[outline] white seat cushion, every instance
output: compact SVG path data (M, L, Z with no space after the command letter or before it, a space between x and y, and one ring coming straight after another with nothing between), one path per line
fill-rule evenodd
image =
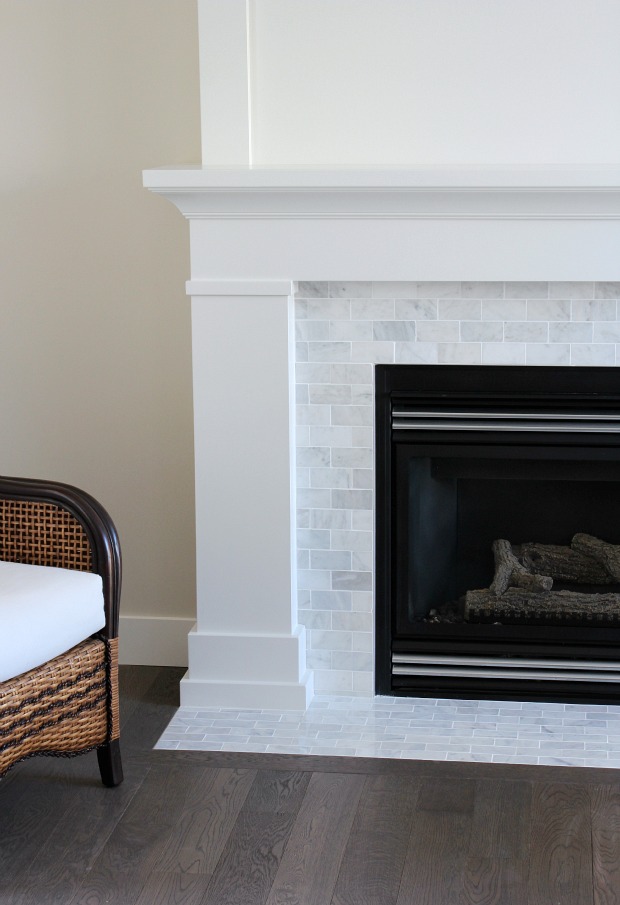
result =
M58 568L0 561L0 683L42 664L64 652L104 627L105 619L101 576L91 573Z

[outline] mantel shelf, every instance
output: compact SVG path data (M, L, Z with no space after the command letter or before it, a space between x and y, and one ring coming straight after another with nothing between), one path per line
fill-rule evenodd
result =
M587 191L591 190L620 191L620 167L546 166L469 166L439 167L430 165L407 168L393 167L384 168L282 167L259 166L249 167L186 166L182 167L171 166L145 170L144 185L153 190L177 189L198 191L223 189L250 190L350 190L494 190L558 190Z

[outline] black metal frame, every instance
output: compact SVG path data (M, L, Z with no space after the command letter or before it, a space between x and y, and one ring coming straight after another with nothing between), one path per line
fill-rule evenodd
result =
M498 659L508 656L619 660L620 629L589 629L585 642L581 629L538 626L533 640L530 628L515 626L481 626L464 637L458 626L425 626L406 639L395 632L397 565L403 554L396 547L407 528L407 505L397 505L396 475L399 456L406 456L405 446L414 444L411 438L392 430L393 407L417 406L422 400L447 407L474 398L477 404L510 409L526 403L543 411L584 409L620 414L620 368L570 368L404 365L377 365L375 369L376 484L376 691L381 694L407 694L460 697L486 697L561 700L599 699L618 701L620 685L608 682L544 682L522 679L489 680L448 677L392 676L392 653L402 651L489 655L490 642ZM620 463L620 435L599 434L594 440L570 434L531 434L527 436L472 432L452 437L429 430L416 433L415 444L432 448L450 441L461 445L463 452L507 446L526 453L526 447L545 449L550 460L557 456L558 447L563 448L565 457L574 459L578 449L596 448L601 459Z

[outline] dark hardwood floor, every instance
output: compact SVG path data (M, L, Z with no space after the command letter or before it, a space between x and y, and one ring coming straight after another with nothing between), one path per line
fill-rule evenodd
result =
M152 751L153 746L176 707L180 670L129 666L122 669L122 747L126 782L114 790L101 786L94 753L72 759L36 758L19 765L0 783L0 905L97 905L114 902L123 905L434 905L609 905L620 902L620 771L586 769L217 753Z

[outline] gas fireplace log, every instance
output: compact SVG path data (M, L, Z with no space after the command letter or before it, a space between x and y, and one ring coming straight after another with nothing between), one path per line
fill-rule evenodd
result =
M615 582L620 582L620 546L608 543L597 538L586 534L579 533L574 535L570 545L573 549L591 557L601 564Z
M518 549L517 554L525 566L532 572L536 574L550 575L554 580L588 584L606 584L613 583L614 579L603 565L591 556L572 547L557 545L548 545L536 543L524 543Z
M467 622L492 622L503 623L542 622L558 624L572 622L607 625L620 622L620 594L588 594L563 590L544 593L529 592L519 588L509 588L500 598L489 589L472 590L467 592L465 598L464 617Z
M553 579L547 575L533 574L519 561L513 552L510 542L504 539L497 539L492 544L495 560L495 574L489 590L497 596L503 595L509 587L514 586L538 593L551 590L553 583Z

